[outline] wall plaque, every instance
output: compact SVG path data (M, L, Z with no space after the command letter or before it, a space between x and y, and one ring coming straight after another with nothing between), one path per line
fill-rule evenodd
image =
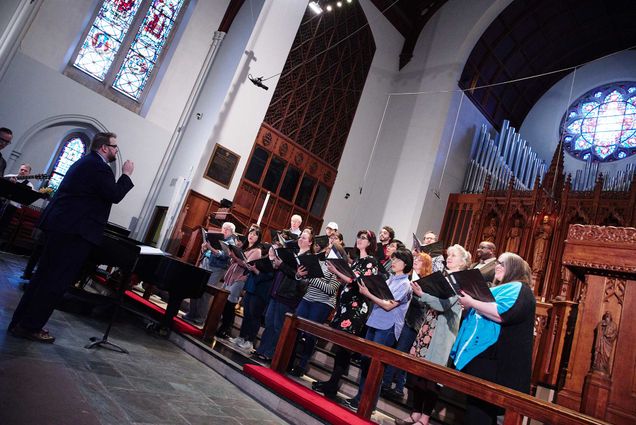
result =
M216 144L213 152L207 167L206 172L204 177L217 183L225 188L229 188L236 168L240 159L240 156L218 144Z

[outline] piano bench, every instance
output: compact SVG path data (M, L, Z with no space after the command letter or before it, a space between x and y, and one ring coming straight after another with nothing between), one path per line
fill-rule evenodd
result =
M258 365L248 364L244 364L243 369L244 373L267 387L272 391L280 395L298 405L331 424L349 425L366 424L374 424L374 422L368 420L360 417L348 409L281 374L269 368Z

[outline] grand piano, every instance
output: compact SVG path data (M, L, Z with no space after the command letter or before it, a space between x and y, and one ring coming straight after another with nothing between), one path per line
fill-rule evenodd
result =
M178 258L146 245L129 237L127 230L109 223L104 232L104 237L101 244L92 251L89 261L93 264L113 266L121 270L120 299L125 289L129 288L132 277L168 292L169 298L165 313L156 330L165 335L171 327L173 318L175 317L182 301L187 298L197 298L203 295L211 272L187 263ZM110 326L102 340L106 340Z

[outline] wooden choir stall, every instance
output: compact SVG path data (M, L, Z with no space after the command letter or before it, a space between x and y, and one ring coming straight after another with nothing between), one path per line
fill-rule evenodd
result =
M552 401L613 423L636 424L636 328L624 326L625 320L636 313L636 215L636 177L633 173L625 174L618 183L611 177L608 185L603 175L592 172L584 175L589 184L583 188L578 172L576 182L564 175L562 147L558 146L546 174L534 173L532 179L518 182L517 175L501 164L488 169L488 158L501 154L502 162L508 150L506 146L498 150L496 144L483 149L485 161L473 161L465 180L464 193L450 194L439 237L448 246L457 242L474 254L480 241L487 240L496 244L498 253L509 251L517 253L530 264L537 303L533 357L533 390L540 388Z

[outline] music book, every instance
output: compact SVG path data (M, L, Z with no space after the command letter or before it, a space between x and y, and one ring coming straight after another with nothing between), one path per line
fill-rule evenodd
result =
M329 245L329 237L326 235L320 235L314 237L314 244L317 244L320 248L321 251Z
M421 242L418 238L414 232L412 235L413 240L412 243L412 251L416 252L420 252L420 247L422 247L423 246Z
M326 257L326 253L325 252L321 252L317 254L316 255L320 261L325 261Z
M488 284L481 273L478 269L470 269L452 273L449 276L450 283L458 294L460 289L475 299L486 302L495 302L495 299L491 292Z
M295 270L299 263L295 254L293 250L289 248L276 248L275 251L278 258L284 263Z
M432 257L443 255L444 251L444 245L442 241L438 241L427 245L420 245L420 247L419 252L423 252L431 256Z
M223 233L211 232L206 232L205 238L212 247L218 250L222 250L221 244L219 243L225 239Z
M341 273L350 278L355 280L356 276L352 269L351 269L347 260L340 258L335 258L329 257L325 260L333 264L336 269Z
M235 245L229 244L223 241L220 241L219 243L222 249L226 254L226 255L230 256L230 253L233 253L238 259L242 260L246 260L246 258L242 250L242 249Z
M261 272L267 273L268 272L273 272L274 270L272 263L268 256L265 256L258 259L254 260L248 262L248 264L253 265Z
M324 274L321 267L318 255L305 254L297 257L297 259L300 265L304 266L308 273L303 279L319 278L323 278Z
M355 247L344 247L345 251L349 257L350 258L354 258L355 251Z
M442 299L446 299L451 297L457 295L450 283L441 271L438 271L413 281L421 287L423 291L435 297Z
M369 290L369 292L375 296L380 299L387 300L394 300L393 295L388 286L385 279L382 275L371 275L367 276L361 276L361 279L365 285Z
M486 302L494 302L495 300L489 288L488 284L477 269L472 269L452 273L446 278L441 271L436 272L415 281L419 284L423 291L438 298L449 298L456 295L461 296L462 290L475 299Z

